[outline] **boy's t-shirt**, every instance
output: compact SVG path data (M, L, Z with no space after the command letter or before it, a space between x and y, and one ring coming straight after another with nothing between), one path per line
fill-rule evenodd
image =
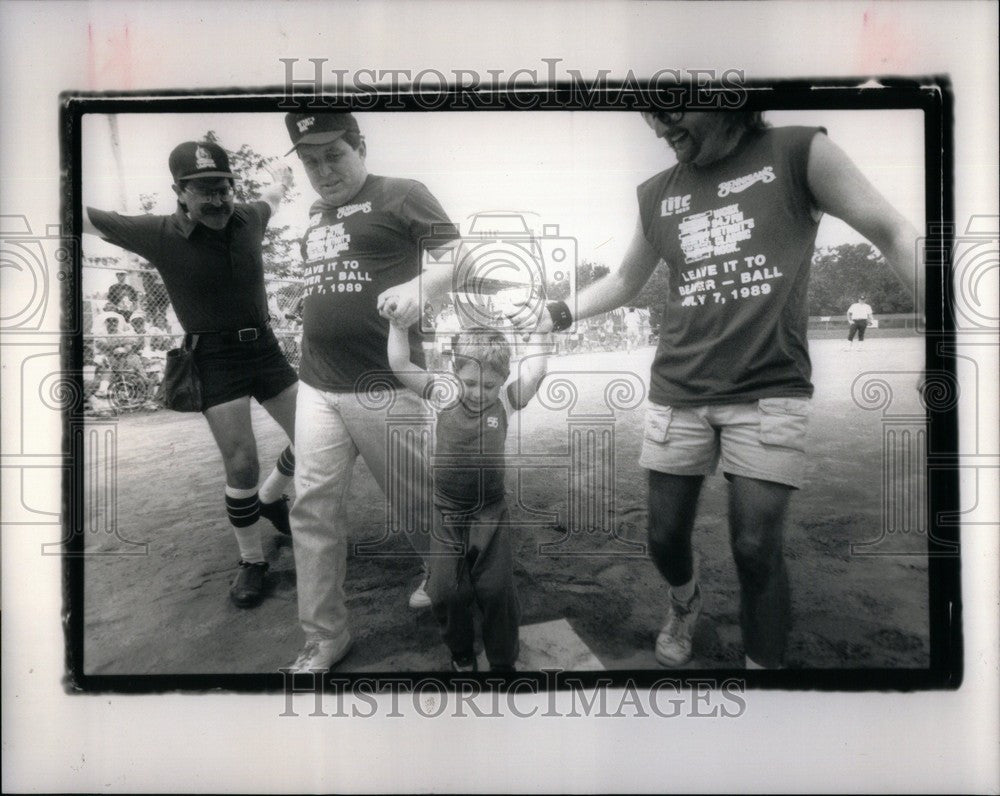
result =
M439 378L432 383L429 394L437 412L434 453L432 460L435 505L450 510L468 510L483 507L502 500L505 495L505 450L509 415L515 411L511 405L508 392L511 382L506 383L500 391L497 401L478 410L472 410L459 399L456 384L448 378Z

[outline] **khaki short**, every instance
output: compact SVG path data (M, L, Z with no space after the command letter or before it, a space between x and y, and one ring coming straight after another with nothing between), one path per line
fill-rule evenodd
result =
M809 398L766 398L748 402L690 407L672 407L654 404L647 404L644 439L639 464L645 468L674 475L708 475L714 473L720 460L724 473L780 483L797 488L802 486L806 459L805 446L811 403Z

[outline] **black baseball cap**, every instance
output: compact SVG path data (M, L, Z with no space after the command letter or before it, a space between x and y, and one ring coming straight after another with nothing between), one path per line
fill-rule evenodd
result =
M231 170L227 154L223 148L214 143L189 141L178 145L169 155L169 168L176 184L183 180L204 177L219 177L233 179L240 179Z
M285 156L296 150L300 144L323 144L332 142L348 132L361 133L356 120L350 112L328 112L326 113L290 113L286 115L285 123L293 146Z

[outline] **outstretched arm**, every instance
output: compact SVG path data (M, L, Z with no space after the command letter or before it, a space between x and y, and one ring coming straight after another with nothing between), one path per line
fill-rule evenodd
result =
M389 364L394 374L406 387L423 397L427 386L433 378L427 371L412 363L410 359L410 350L408 334L408 328L390 321L387 350Z
M440 251L451 249L450 256L443 258L441 262L435 262L427 265L418 276L402 284L389 288L379 295L377 302L377 309L382 316L398 322L408 327L419 320L425 302L435 300L452 287L455 263L459 262L462 255L461 243L457 240L441 247Z
M98 236L102 236L102 234L90 219L90 212L91 208L84 206L82 216L82 233Z
M646 239L642 229L641 219L637 219L634 233L620 267L586 288L577 295L574 320L580 320L600 314L628 303L645 285L660 261L660 257ZM515 327L522 331L534 328L540 333L545 334L551 331L553 326L549 312L543 311L540 318L534 318L526 304L519 310L509 316Z
M920 234L873 186L845 153L824 134L817 134L811 143L807 171L808 185L819 209L843 220L877 247L899 280L914 291L917 313L924 311L924 272L916 266L916 244Z
M264 167L272 177L273 184L264 189L261 198L269 205L272 217L278 210L287 190L291 187L293 179L291 167L282 161L277 161L273 164L265 163Z
M508 385L508 397L513 408L518 410L524 408L536 393L541 382L547 372L548 355L551 349L552 339L550 334L536 334L530 335L528 342L533 346L538 346L538 353L532 353L522 358L518 364L518 378Z

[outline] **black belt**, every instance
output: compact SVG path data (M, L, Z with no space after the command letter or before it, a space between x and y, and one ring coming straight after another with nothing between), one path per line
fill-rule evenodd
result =
M268 330L270 326L262 327L249 327L233 331L205 332L198 332L197 335L210 335L217 336L224 340L234 342L252 342L261 338Z

